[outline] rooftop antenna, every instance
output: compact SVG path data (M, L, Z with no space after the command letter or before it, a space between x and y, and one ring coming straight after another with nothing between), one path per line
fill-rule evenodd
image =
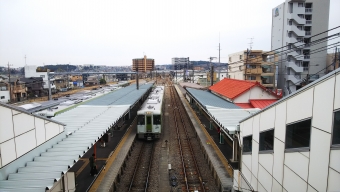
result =
M25 66L27 66L26 61L26 54L25 57Z
M250 43L248 43L250 48L249 50L249 54L252 49L253 41L254 37L250 38L247 39L250 39Z

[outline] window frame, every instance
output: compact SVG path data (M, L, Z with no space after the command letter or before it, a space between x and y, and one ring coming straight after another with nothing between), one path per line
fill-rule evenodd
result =
M274 153L274 146L275 134L275 130L276 129L272 128L270 129L269 129L262 131L259 132L259 154L267 154ZM260 150L261 142L261 133L267 132L269 131L273 131L273 142L272 146L273 144L273 149L269 150Z
M251 151L248 151L244 152L244 138L251 137L251 143L252 143L253 140L252 136L253 137L252 133L251 135L243 136L242 141L242 155L246 155L250 154L251 156L252 152L252 148L253 150L252 145L252 144L251 145Z
M285 134L284 151L285 153L294 152L309 152L310 150L311 140L312 124L312 117L308 118L307 118L296 121L286 124ZM309 146L307 147L290 148L287 149L286 147L287 139L287 127L290 125L298 123L305 121L308 121L306 120L310 120L310 131Z
M335 149L340 150L340 143L334 144L333 145L334 133L334 129L335 117L335 113L339 112L340 114L340 108L333 111L332 125L331 144L331 149Z

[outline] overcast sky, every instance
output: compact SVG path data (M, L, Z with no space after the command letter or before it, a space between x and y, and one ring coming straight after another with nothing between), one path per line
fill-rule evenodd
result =
M132 58L142 58L144 54L154 59L156 64L171 64L171 57L190 57L190 60L208 60L209 56L218 57L218 43L221 42L221 62L228 62L228 54L244 50L249 46L250 38L253 38L253 49L270 50L272 9L285 1L282 0L148 0L0 0L0 66L7 66L8 61L14 67L25 66L25 54L27 65L68 64L78 65L87 64L118 66L132 65ZM340 0L330 0L330 18L329 29L340 25Z

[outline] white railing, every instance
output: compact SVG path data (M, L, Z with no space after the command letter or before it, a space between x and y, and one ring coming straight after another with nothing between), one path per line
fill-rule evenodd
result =
M310 20L306 20L306 24L312 24L312 21Z
M304 59L310 59L310 55L304 55Z
M311 31L305 31L305 35L311 35Z
M312 8L306 8L305 11L307 13L311 13L312 12Z

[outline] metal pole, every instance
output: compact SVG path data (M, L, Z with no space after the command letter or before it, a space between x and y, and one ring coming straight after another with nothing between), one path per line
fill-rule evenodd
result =
M9 81L8 79L9 85L9 89L10 103L12 100L12 96L11 89L10 76L10 68L9 67L10 65L8 61L8 67Z
M47 69L47 73L48 83L48 91L49 89L48 96L48 100L51 100L51 90L50 77L50 71L51 70Z

